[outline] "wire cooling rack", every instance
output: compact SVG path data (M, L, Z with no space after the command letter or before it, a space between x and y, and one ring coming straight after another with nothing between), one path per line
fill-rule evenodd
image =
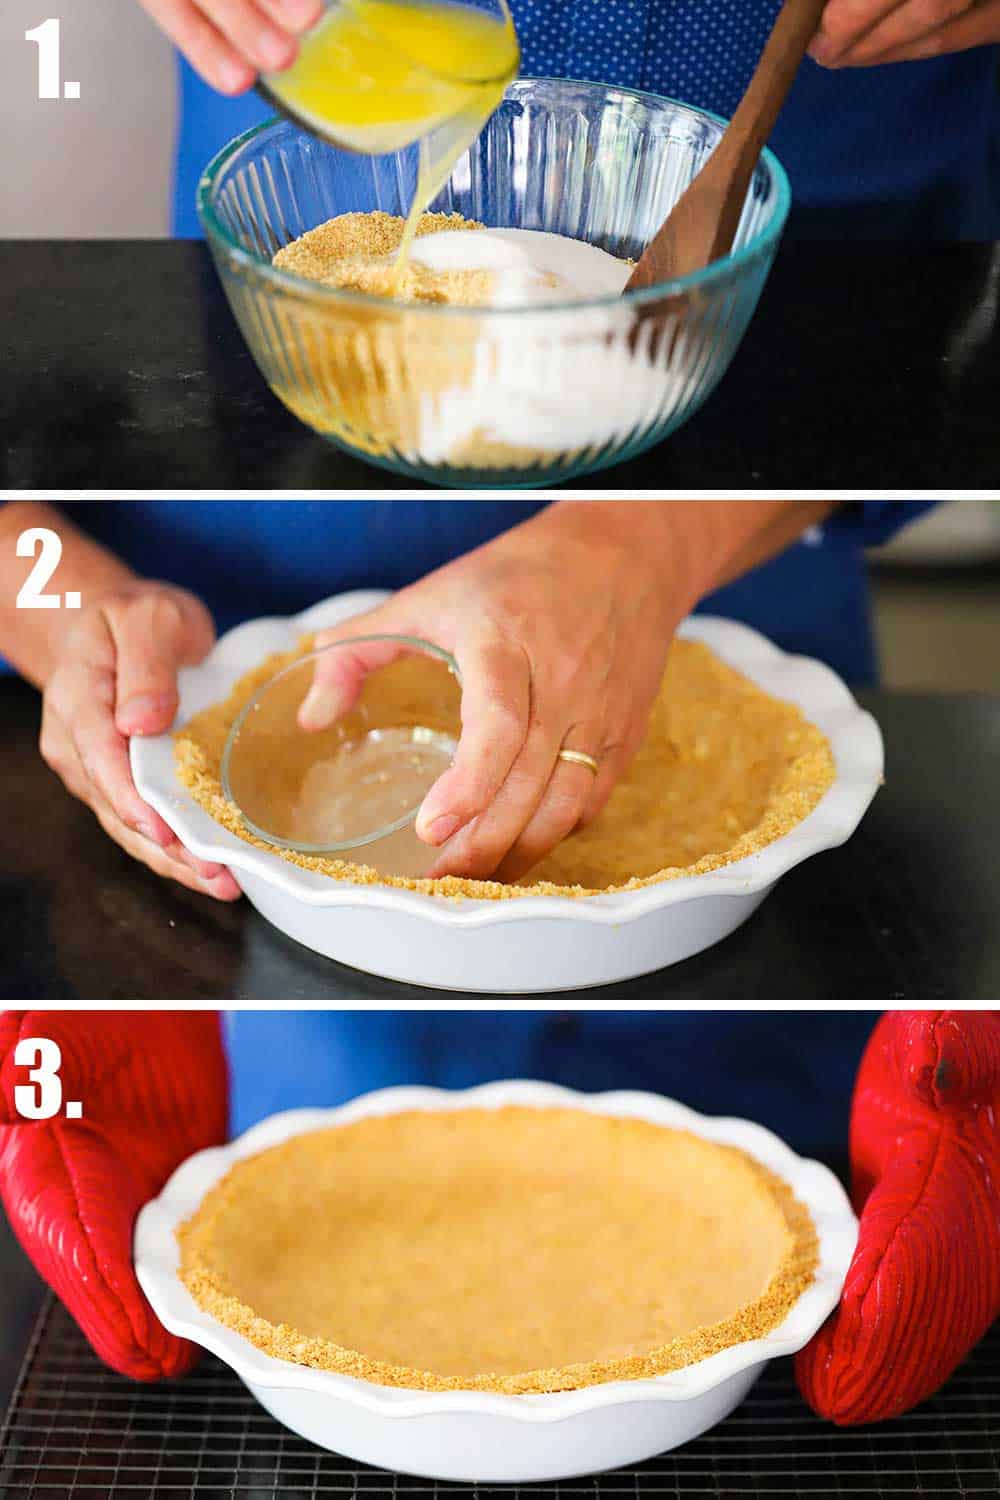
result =
M796 1394L789 1361L773 1364L740 1409L712 1432L673 1453L616 1473L553 1484L499 1487L440 1484L368 1468L319 1450L294 1436L269 1417L225 1366L210 1357L185 1380L157 1386L134 1385L101 1367L64 1309L49 1300L39 1317L0 1436L0 1495L6 1500L308 1500L412 1496L430 1500L590 1500L623 1497L826 1496L927 1496L935 1499L1000 1494L1000 1324L936 1398L904 1419L868 1429L838 1430L813 1418Z

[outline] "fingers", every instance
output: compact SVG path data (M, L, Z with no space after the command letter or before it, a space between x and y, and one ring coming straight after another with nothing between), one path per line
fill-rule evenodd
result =
M530 664L522 648L487 632L459 647L456 656L462 680L462 730L453 765L438 779L425 798L415 826L419 838L438 847L490 808L512 773L519 756L525 753L532 708ZM549 735L538 733L520 777L551 769L554 754ZM507 796L518 806L523 799L515 786ZM498 861L517 833L515 828L506 847L497 856Z
M599 769L596 775L592 776L587 798L579 822L579 827L586 827L596 819L605 807L615 787L627 769L633 754L624 744L608 745L599 759Z
M177 680L178 667L200 661L210 648L215 634L210 618L198 600L176 593L151 591L132 601L110 607L103 614L115 654L115 725L122 735L163 733L171 726L178 707Z
M45 696L40 747L44 760L79 798L89 803L97 795L112 807L122 822L154 844L164 848L174 840L173 832L161 817L140 798L133 784L126 739L116 730L112 715L113 671L102 664L86 665L80 664L56 674Z
M143 6L204 80L225 95L239 95L250 89L255 81L257 68L236 50L223 35L190 0L142 0Z
M650 708L660 682L655 673L646 673L626 690L616 692L603 720L573 726L563 738L560 748L583 750L598 761L598 770L558 760L536 811L499 866L496 877L509 883L522 879L564 839L597 819L644 741Z
M852 49L850 66L863 66L871 63L886 52L915 43L938 31L971 8L971 0L906 0L861 39L857 46Z
M319 20L323 13L323 0L258 0L261 9L284 31L294 36L300 36L313 27Z
M821 29L809 51L815 60L827 67L872 66L909 57L929 56L997 39L996 4L974 5L973 0L900 0L880 6L874 15L870 0L831 0L824 14ZM957 28L971 28L975 38L962 41ZM993 9L992 27L987 14Z
M196 892L227 902L238 900L242 893L234 877L226 867L197 860L175 839L168 849L160 849L122 823L105 803L95 802L91 807L105 832L128 853L160 876L168 878Z
M128 852L155 871L190 887L224 900L238 899L240 892L234 878L224 865L201 860L186 850L166 824L139 799L139 805L144 814L134 825L125 821L98 791L82 765L71 737L46 700L43 712L41 747L43 757L73 795L91 807L105 831ZM146 819L156 819L154 826Z
M500 880L511 882L519 880L580 825L593 796L596 779L601 774L586 766L561 760L558 756L549 780L533 813L495 872ZM593 756L602 767L606 762L606 752L602 751L602 735L599 727L575 726L564 738L561 748L579 749Z
M127 663L125 694L135 691L135 685L152 684L160 701L159 724L150 723L154 715L146 713L148 727L163 729L170 724L176 704L176 658L171 672L167 665L168 654L181 652L180 625L173 610L152 595L149 608L135 601L125 601L115 608L86 615L73 635L71 660L55 674L46 695L42 753L61 773L63 769L46 752L46 744L58 755L60 742L57 719L80 765L83 783L89 783L126 826L163 848L174 841L173 832L161 817L140 798L133 783L126 736L115 722L115 699L122 691L118 679L123 654ZM129 618L138 618L147 628L129 632ZM144 675L147 653L152 661L151 676ZM77 793L92 801L85 784ZM158 627L165 633L162 641L155 639Z
M353 707L360 694L366 677L373 671L388 665L406 653L407 648L398 641L368 640L339 644L337 632L324 632L316 638L315 649L328 648L313 663L311 685L298 710L297 723L305 731L317 731L327 727Z
M1000 42L1000 0L989 0L989 3L981 3L966 7L956 19L924 34L911 42L896 46L866 60L863 65L873 65L924 60L937 56L955 53Z
M196 659L209 648L214 630L203 607L183 594L172 599L151 592L147 599L118 601L106 610L87 613L74 633L69 659L55 673L45 693L40 744L41 755L74 795L90 806L107 832L127 851L159 873L220 899L233 900L241 893L233 877L224 865L198 859L181 845L167 823L138 795L131 773L127 737L115 724L116 680L119 676L119 651L126 657L125 678L116 691L134 694L136 684L152 691L160 703L161 728L169 724L176 706L176 662Z
M298 52L298 38L315 24L322 14L322 0L233 0L142 0L144 7L207 82L225 94L240 94L252 87L258 72L280 71L290 66Z
M645 740L651 708L660 686L660 678L655 671L647 672L628 687L627 692L620 695L608 714L609 731L606 743L599 757L599 770L593 781L580 822L580 827L586 827L598 817L606 805L616 785L626 773Z
M838 65L845 54L863 40L868 33L884 23L886 18L905 4L908 0L882 0L875 5L872 0L829 0L823 13L819 29L808 50L814 60L828 67Z
M166 847L175 838L171 829L139 795L133 782L127 741L114 726L109 701L100 702L93 698L88 699L82 690L80 696L70 704L70 734L85 777L99 797L114 809L116 816L129 827L161 847Z
M251 0L195 0L199 10L218 30L243 60L262 72L280 71L289 66L298 52L295 38L279 26Z
M416 824L419 837L443 848L428 874L433 879L451 875L517 881L577 827L597 816L642 740L649 709L659 685L659 661L626 688L608 689L614 674L595 672L588 659L564 661L559 669L534 680L525 651L511 642L490 636L459 657L463 683L463 731L454 764L427 794ZM562 748L581 750L599 761L599 771L559 759ZM589 704L589 716L574 723L571 716Z
M449 841L428 873L432 879L454 874L481 880L492 876L532 818L543 797L555 770L561 735L558 729L536 723L530 728L522 748L498 792L489 800L485 810L463 826Z
M596 818L639 744L662 673L662 652L620 674L615 670L604 637L570 645L555 633L540 646L541 675L533 674L532 659L517 620L506 609L478 611L472 632L466 600L443 588L428 592L426 580L360 620L352 620L316 638L316 647L341 646L318 658L311 686L298 711L302 728L323 728L353 705L367 675L405 651L396 641L357 640L356 636L405 635L434 641L455 655L462 684L461 731L453 762L426 795L415 823L418 838L440 851L427 876L517 879L580 825ZM590 767L559 760L562 747L579 749L601 761L597 776Z

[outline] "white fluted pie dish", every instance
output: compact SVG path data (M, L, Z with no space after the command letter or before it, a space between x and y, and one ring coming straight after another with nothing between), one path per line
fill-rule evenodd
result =
M620 982L682 960L725 938L747 919L782 876L813 854L842 844L853 834L883 778L883 745L879 727L830 668L810 658L788 655L746 625L710 616L693 616L681 625L679 636L704 642L716 655L774 697L793 703L828 737L836 766L835 780L808 817L766 847L725 867L632 890L579 897L540 895L507 900L447 897L374 884L358 885L298 866L238 838L201 808L177 778L171 735L131 741L131 762L137 789L194 855L227 865L256 909L280 930L316 952L350 966L404 983L466 992L518 994L566 990ZM388 596L368 590L336 596L295 617L258 619L239 626L222 637L202 664L181 672L179 723L228 696L238 679L272 653L293 649L299 638L371 609Z
M792 1354L806 1344L836 1305L857 1239L857 1223L842 1187L827 1167L799 1157L769 1131L744 1119L704 1117L676 1102L649 1093L621 1092L587 1095L541 1082L508 1081L459 1092L407 1086L367 1094L339 1108L294 1110L270 1117L225 1147L200 1152L184 1163L137 1219L134 1258L138 1279L156 1314L170 1331L199 1343L229 1365L270 1413L297 1433L323 1447L382 1468L444 1480L523 1483L567 1478L636 1463L688 1441L726 1417L743 1399L771 1358ZM777 1326L761 1337L734 1344L698 1362L653 1378L608 1381L579 1389L541 1394L507 1395L484 1391L402 1389L274 1358L198 1307L178 1275L179 1253L176 1232L235 1163L303 1133L372 1116L419 1110L496 1109L512 1105L531 1108L561 1108L639 1119L742 1149L786 1183L811 1217L819 1245L815 1275Z

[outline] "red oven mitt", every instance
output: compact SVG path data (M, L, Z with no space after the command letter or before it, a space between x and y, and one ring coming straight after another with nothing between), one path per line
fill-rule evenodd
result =
M42 1277L65 1303L100 1357L121 1373L143 1381L176 1376L195 1365L199 1349L163 1329L140 1289L133 1272L132 1235L138 1210L159 1191L176 1166L192 1152L224 1141L227 1129L228 1075L217 1016L209 1013L51 1012L0 1012L0 1196L17 1237ZM15 1044L23 1037L50 1037L61 1048L63 1100L83 1103L83 1118L27 1122L15 1110L14 1087L29 1083L27 1070L14 1064Z
M797 1374L802 1394L818 1414L845 1426L897 1417L935 1392L1000 1314L1000 1011L888 1012L879 1022L869 1042L856 1082L850 1132L854 1203L860 1218L860 1236L838 1309L797 1358Z
M889 1014L877 1026L858 1077L851 1128L856 1204L862 1217L861 1236L838 1310L797 1360L802 1392L818 1412L844 1424L897 1415L935 1391L1000 1312L1000 1018L995 1012ZM19 1238L40 1272L70 1308L100 1356L123 1373L143 1379L177 1375L194 1364L195 1349L163 1331L133 1279L131 1241L135 1215L186 1155L225 1138L227 1077L217 1018L198 1014L77 1013L0 1015L0 1193ZM24 1123L13 1112L13 1086L26 1079L12 1061L19 1036L48 1035L62 1046L64 1097L84 1100L84 1120Z

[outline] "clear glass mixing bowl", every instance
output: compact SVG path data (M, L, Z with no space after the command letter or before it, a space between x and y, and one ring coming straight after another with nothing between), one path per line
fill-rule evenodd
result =
M751 187L732 254L699 273L622 297L526 308L480 309L439 304L404 304L305 281L270 264L277 250L330 217L357 210L406 214L416 177L416 147L378 158L338 150L282 120L253 129L229 144L210 164L199 187L199 211L229 302L265 380L301 420L345 449L408 477L461 488L546 485L619 462L666 438L698 410L724 374L747 328L770 270L790 206L789 182L774 154L764 151ZM617 256L635 259L718 142L726 122L710 114L660 96L592 83L541 79L517 80L432 207L487 224L546 230L589 241Z

